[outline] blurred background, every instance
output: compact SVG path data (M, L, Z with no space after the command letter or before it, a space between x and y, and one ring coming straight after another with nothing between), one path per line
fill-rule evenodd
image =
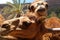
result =
M17 17L18 17L23 14L28 10L28 6L29 6L31 2L35 1L37 0L0 0L0 14L2 14L3 15L5 19L11 19ZM49 6L48 12L48 16L46 17L51 17L51 15L54 16L56 16L60 18L60 0L41 0L43 1L47 1Z

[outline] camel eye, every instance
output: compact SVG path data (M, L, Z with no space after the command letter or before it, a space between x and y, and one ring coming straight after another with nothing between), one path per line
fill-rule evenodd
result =
M37 6L42 5L44 4L42 3L37 3Z
M9 28L11 26L7 24L4 24L3 26L2 24L2 28Z
M40 4L43 5L43 3Z

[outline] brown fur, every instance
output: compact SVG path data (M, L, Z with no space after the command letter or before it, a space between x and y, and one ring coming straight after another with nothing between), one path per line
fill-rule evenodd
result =
M40 19L41 20L40 18L41 18L43 19L46 18L47 14L48 5L47 2L43 2L43 1L41 1L43 4L42 4L45 8L44 7L45 11L38 11L39 9L41 9L39 6L41 6L41 5L38 5L39 2L41 4L40 1L36 1L36 2L31 3L31 5L28 8L29 10L26 13L25 16L28 16L32 20ZM35 7L36 4L38 7ZM47 5L47 6L46 6ZM38 7L39 7L39 8ZM43 7L42 8L43 8ZM38 12L37 11L38 11Z
M52 18L47 18L45 21L45 26L47 29L52 28L60 28L60 19L56 17L50 17Z
M1 25L5 20L5 19L0 13L0 27Z
M44 24L46 29L58 28L60 28L60 19L56 17L53 17L46 19ZM52 34L52 36L50 35L44 38L46 39L43 40L47 39L46 38L50 40L60 40L60 36L58 35L60 35L60 31L56 31L50 30L52 31L47 31ZM45 34L45 36L47 35L49 34ZM44 36L44 35L43 34L43 36ZM51 36L51 37L50 38L50 36ZM49 38L47 38L47 37L48 37Z
M23 38L28 39L30 40L31 38L31 40L36 36L39 31L39 25L38 27L36 23L32 23L28 28L29 29L21 30L15 30L7 34L7 35L15 37L25 39Z
M45 29L45 27L44 27L44 21L43 21L46 18L46 16L47 15L46 12L47 12L47 6L46 5L47 5L47 2L43 2L41 1L42 3L41 4L44 6L44 9L39 10L40 9L40 7L39 8L35 7L35 4L37 4L38 6L41 6L39 3L40 3L40 1L34 2L29 6L29 11L27 11L27 13L24 16L28 16L32 20L36 21L35 23L33 23L27 29L24 30L15 30L8 33L7 36L12 36L17 38L22 38L23 40L42 40L43 37L41 36L44 35L47 32L48 33L48 31L46 31L47 29ZM42 7L43 8L43 7ZM39 11L38 10L39 10ZM18 39L17 40L18 40Z

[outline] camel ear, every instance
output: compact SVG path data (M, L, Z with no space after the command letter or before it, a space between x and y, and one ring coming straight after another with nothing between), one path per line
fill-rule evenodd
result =
M48 10L48 6L49 7L47 3L45 6Z
M46 0L45 2L47 2Z

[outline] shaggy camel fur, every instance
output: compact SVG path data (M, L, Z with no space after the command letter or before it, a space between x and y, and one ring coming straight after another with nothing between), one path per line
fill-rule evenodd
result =
M28 9L29 9L25 15L23 15L29 17L30 20L34 20L35 22L36 23L31 23L28 27L28 28L21 30L15 30L11 31L5 36L3 37L6 38L11 38L15 39L16 37L16 40L20 39L21 40L42 40L43 37L41 36L46 32L48 32L44 30L48 30L44 28L44 19L46 18L47 14L48 5L47 2L41 1L37 1L32 3L31 4ZM23 25L21 25L23 28L24 23ZM27 22L27 24L28 24L28 23ZM26 27L27 27L27 26L26 25Z

